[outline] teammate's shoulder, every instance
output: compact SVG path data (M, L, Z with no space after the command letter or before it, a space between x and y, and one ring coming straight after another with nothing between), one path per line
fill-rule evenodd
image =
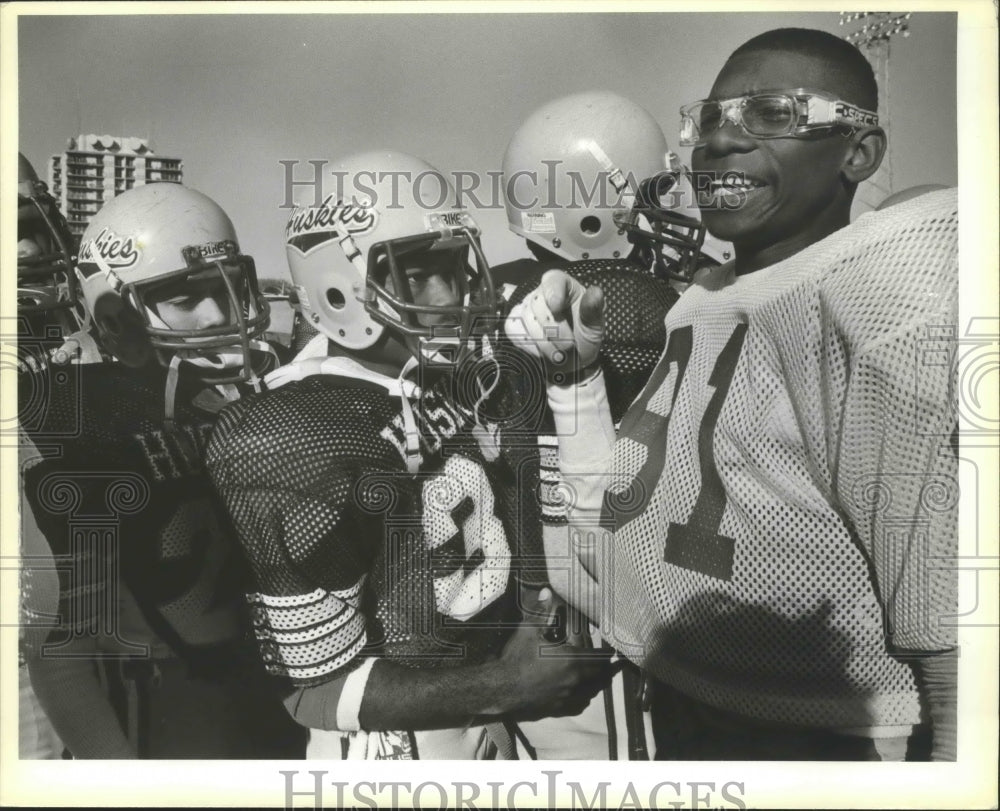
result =
M273 413L285 413L292 415L319 413L343 419L359 413L365 413L378 408L389 396L385 388L373 382L342 375L315 373L276 387L270 387L260 394L239 401L240 410L246 414L267 415Z
M19 416L22 425L29 434L58 435L64 441L85 440L90 435L111 436L128 433L140 425L162 416L164 392L163 375L159 375L159 386L151 375L124 366L116 362L80 364L69 362L59 363L52 357L48 363L25 370L19 382Z
M392 410L392 401L386 389L370 381L334 374L311 374L257 394L243 398L226 407L219 415L215 431L216 442L235 434L246 437L267 436L273 444L283 442L282 436L297 443L307 437L326 444L339 442L350 436L361 438L377 432Z
M653 279L651 272L650 274L638 264L627 258L599 258L579 260L565 264L562 269L581 282L601 276L625 274L634 275L643 275Z
M924 323L957 317L958 258L957 197L954 189L944 189L915 197L883 210L867 213L836 235L831 244L835 249L824 254L819 263L819 291L826 311L842 331L860 346L888 340L901 331L909 331Z
M366 382L326 375L313 375L235 402L219 413L206 453L205 464L217 486L237 489L260 486L261 481L274 488L318 486L324 480L349 478L366 465L376 469L395 470L400 464L397 450L385 433L391 417L393 403L386 392Z
M891 211L896 215L906 218L932 216L930 217L957 215L958 207L958 188L953 187L921 186L903 190L889 197L875 210L879 213Z
M952 238L957 240L958 200L956 188L944 188L920 194L893 205L861 214L849 225L828 237L818 246L821 252L851 255L890 251L894 252L909 251Z
M614 259L581 262L570 271L579 282L587 286L595 285L601 288L605 301L605 310L608 320L619 318L629 321L650 319L661 320L669 309L677 302L680 294L672 281L657 276L648 268L628 259Z

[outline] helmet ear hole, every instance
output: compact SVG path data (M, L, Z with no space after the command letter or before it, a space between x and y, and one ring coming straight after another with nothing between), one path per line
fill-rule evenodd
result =
M345 297L342 291L338 288L328 288L326 292L326 298L331 307L337 310L343 309L346 303Z
M589 215L582 218L580 222L580 229L582 233L589 235L596 235L601 229L601 223L599 218L593 215Z

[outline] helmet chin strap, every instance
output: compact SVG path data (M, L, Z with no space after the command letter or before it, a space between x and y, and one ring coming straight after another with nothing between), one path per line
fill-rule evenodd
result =
M473 435L476 439L485 458L491 462L496 460L500 454L499 439L499 425L495 424L490 427L480 416L480 409L493 393L499 384L500 378L500 367L495 357L493 348L488 336L482 335L482 357L492 364L491 374L492 380L488 387L484 385L480 376L475 376L476 385L479 390L479 396L473 407L474 424L471 430Z
M195 349L174 351L168 366L165 393L164 411L166 423L172 426L175 414L177 390L181 363L185 363L198 368L221 372L242 367L245 361L249 367L250 377L248 381L258 394L262 389L261 381L249 359L245 358L241 348L222 347L217 351L202 353ZM238 387L232 383L223 383L213 384L209 380L204 381L230 402L240 398ZM268 343L255 339L248 341L250 349L269 355L278 361L275 351ZM146 309L151 325L163 329L170 329L159 316L147 307Z
M408 473L414 475L419 472L420 460L419 434L413 412L413 408L403 386L404 381L411 372L418 367L418 359L412 355L403 366L398 377L401 393L401 409L404 423L405 443L405 460Z
M498 435L498 427L489 427L481 418L479 412L482 405L494 392L499 382L499 365L494 356L492 347L484 335L483 356L493 364L492 382L487 386L483 384L482 379L477 375L475 379L479 392L478 398L472 409L474 421L471 431L487 461L494 461L500 454ZM419 361L416 356L411 356L402 367L399 376L401 395L401 409L404 423L405 443L405 458L408 472L413 475L419 472L420 454L419 433L410 400L406 395L403 381L417 368Z
M419 340L419 352L422 357L430 363L440 365L447 365L449 361L448 357L443 354L443 349L451 347L456 347L461 348L461 343L460 339L431 339Z
M214 351L206 353L195 350L179 350L174 353L174 357L198 368L216 371L223 371L239 368L244 365L245 358L240 347L224 347L219 351ZM251 339L248 343L250 350L271 356L277 364L279 360L275 351L269 343L256 339ZM257 392L261 392L261 382L253 365L249 364L250 375L248 381ZM205 382L211 383L209 379Z

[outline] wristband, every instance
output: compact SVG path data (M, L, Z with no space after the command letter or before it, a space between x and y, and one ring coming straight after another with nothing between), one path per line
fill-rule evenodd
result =
M564 388L571 386L584 384L596 377L601 370L600 364L596 361L582 368L554 368L546 362L546 381L548 385Z

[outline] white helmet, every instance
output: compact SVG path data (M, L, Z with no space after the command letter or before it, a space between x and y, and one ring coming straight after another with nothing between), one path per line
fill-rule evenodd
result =
M705 231L697 216L687 216L661 203L680 181L684 171L669 148L661 127L645 109L626 98L608 91L595 91L565 96L543 106L530 115L510 141L503 162L505 201L510 231L568 260L627 257L644 236L646 248L654 244L657 257L667 248L670 275L686 274L697 262Z
M496 328L497 302L488 266L480 246L480 229L470 214L457 207L455 191L444 175L421 159L398 152L373 151L350 156L332 165L330 189L293 211L285 230L286 254L298 304L305 320L337 344L355 351L373 346L389 328L414 355L432 365L451 366L467 358L477 335ZM397 261L401 255L427 250L461 251L460 261L456 261L456 280L461 300L454 306L418 306L413 301L408 283ZM447 325L424 326L419 323L418 315L446 315ZM470 247L475 258L475 268L467 262ZM393 280L391 292L385 285L387 277Z
M183 358L204 370L204 377L214 383L248 380L254 375L250 349L267 349L255 339L264 333L269 319L268 304L259 292L253 258L241 253L233 224L223 210L206 195L173 182L138 186L112 199L94 216L82 237L76 267L85 299L106 348L129 366L145 363L151 347L165 366ZM201 329L171 330L148 304L150 292L167 281L220 277L229 301L227 323Z

